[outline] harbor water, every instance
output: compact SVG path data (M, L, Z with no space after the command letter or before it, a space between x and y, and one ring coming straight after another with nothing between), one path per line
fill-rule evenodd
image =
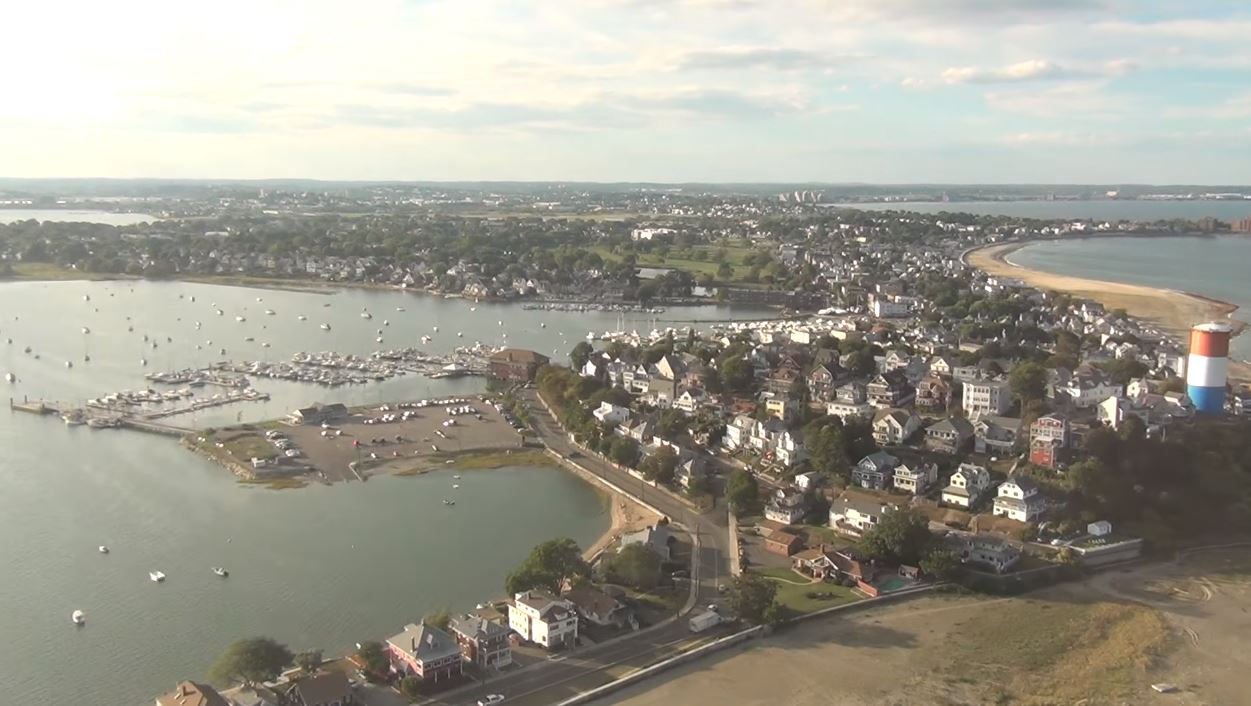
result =
M451 471L280 491L242 485L225 470L179 447L174 439L132 431L66 426L57 417L0 412L0 596L0 691L10 703L68 704L90 693L92 703L138 706L183 678L204 678L215 656L234 639L267 634L297 649L319 648L341 655L359 640L384 638L422 615L441 608L462 609L501 595L503 578L535 543L560 535L589 544L609 526L607 508L591 486L559 469L525 467L466 472L452 491ZM181 283L113 281L0 284L0 371L16 375L8 396L52 399L76 404L117 391L147 389L146 372L203 366L218 360L287 360L298 351L368 354L381 348L416 347L440 354L476 342L534 348L559 360L590 331L652 329L657 318L726 319L727 308L699 307L654 314L548 311L387 291L345 290L327 294ZM406 374L383 382L330 388L254 377L252 384L272 397L266 402L243 402L166 419L170 423L197 428L278 417L313 401L357 403L475 393L483 388L478 378L438 379ZM75 628L69 616L81 608L87 625ZM167 574L164 584L150 582L149 570ZM230 578L213 576L212 566L226 566ZM197 397L221 391L206 385Z

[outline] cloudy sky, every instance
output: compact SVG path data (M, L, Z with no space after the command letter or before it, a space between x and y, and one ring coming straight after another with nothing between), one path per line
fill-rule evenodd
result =
M306 177L334 179L502 179L894 182L1251 183L1251 3L1241 0L472 0L218 0L201 4L165 0L69 0L8 6L0 46L0 176Z

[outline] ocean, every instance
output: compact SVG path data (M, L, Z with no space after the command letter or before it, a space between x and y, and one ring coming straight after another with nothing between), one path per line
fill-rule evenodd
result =
M1010 262L1030 269L1085 278L1185 291L1228 302L1239 306L1233 317L1251 323L1251 237L1230 235L1214 237L1105 237L1038 242L1017 250L1007 257ZM1243 335L1234 339L1231 349L1231 357L1251 360L1251 337Z
M1226 221L1251 217L1251 201L1205 200L1166 201L1120 200L1103 199L1084 201L1046 201L1042 200L969 202L912 202L828 204L829 207L877 211L890 210L911 211L921 213L960 212L984 215L997 215L1044 219L1077 219L1151 221L1175 219L1196 219L1209 216Z

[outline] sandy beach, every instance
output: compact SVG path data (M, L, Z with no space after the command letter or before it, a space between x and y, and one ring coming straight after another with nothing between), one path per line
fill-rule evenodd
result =
M606 494L611 514L611 525L599 539L584 550L583 557L588 561L612 545L623 533L637 530L655 523L660 517L623 494L608 491L606 487L596 484L597 489Z
M994 275L1014 278L1041 290L1058 291L1099 302L1109 309L1123 309L1132 316L1155 324L1185 344L1192 324L1208 321L1227 321L1240 331L1244 323L1229 318L1238 307L1232 304L1184 292L1042 272L1021 267L1008 261L1006 256L1030 243L1015 242L993 245L971 251L966 256L970 265ZM1251 366L1243 361L1230 361L1230 379L1241 382L1251 382Z

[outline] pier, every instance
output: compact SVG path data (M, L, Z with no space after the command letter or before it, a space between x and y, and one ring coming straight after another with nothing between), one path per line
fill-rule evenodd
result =
M98 409L77 407L60 402L44 400L25 400L18 402L10 398L10 410L41 415L58 415L70 425L80 425L85 424L94 428L129 428L145 432L177 437L181 437L196 432L191 428L168 424L139 416L113 413L108 415Z

